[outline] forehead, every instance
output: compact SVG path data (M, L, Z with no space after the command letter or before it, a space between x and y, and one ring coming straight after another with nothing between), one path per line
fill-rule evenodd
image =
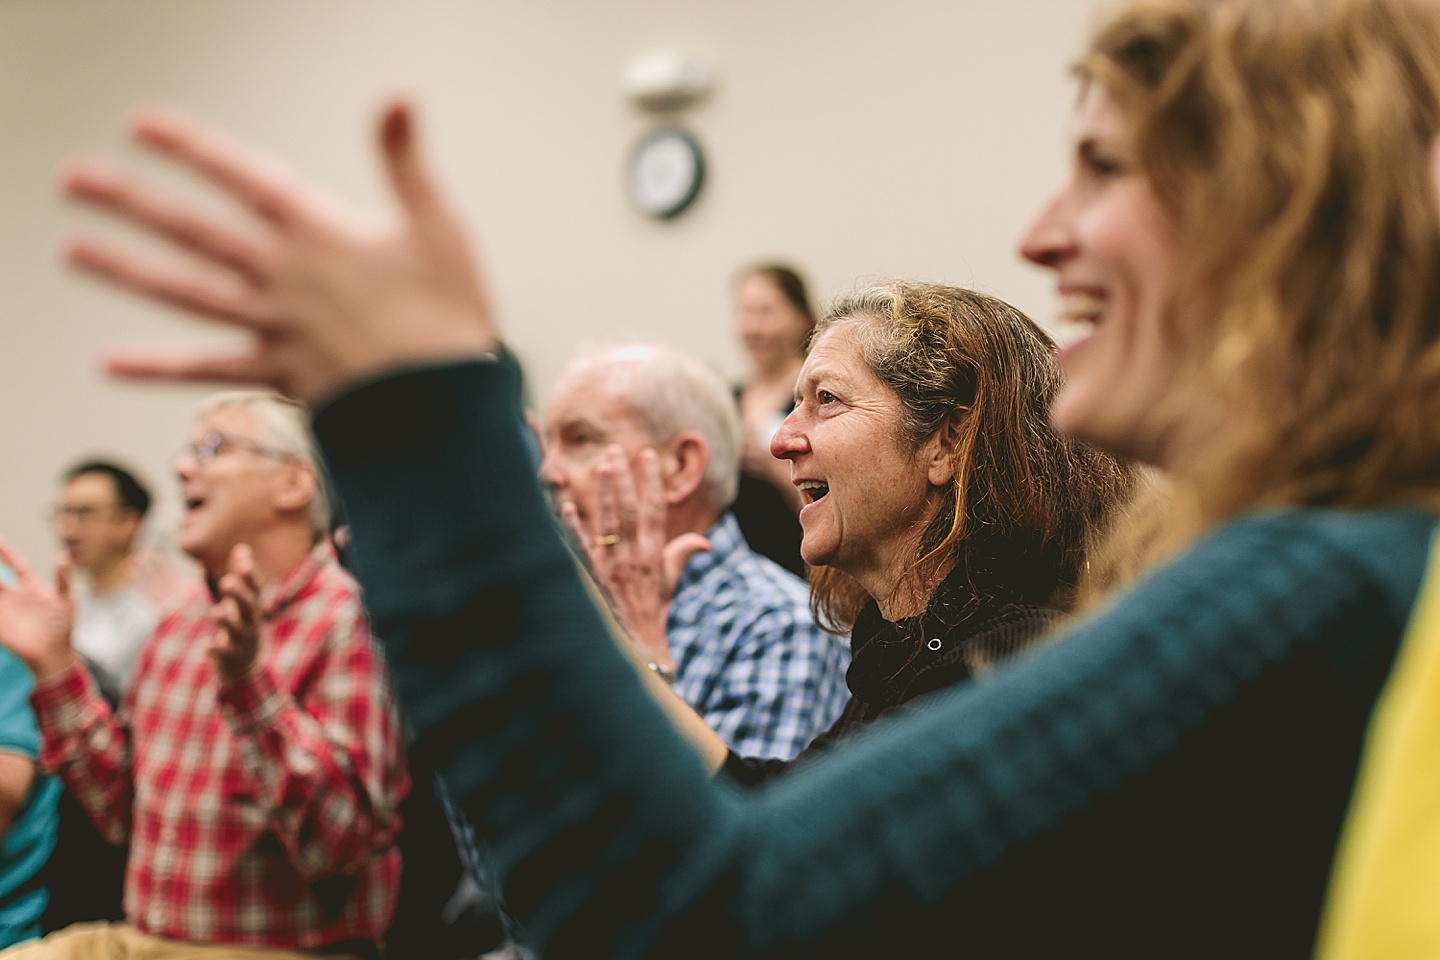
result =
M737 292L741 298L746 300L770 302L779 300L782 295L776 284L767 276L760 274L750 274L741 281Z
M106 474L98 473L85 473L75 477L66 484L65 495L68 501L94 503L112 501L118 499L118 492L113 478Z
M556 429L581 420L613 426L636 423L633 403L634 385L634 370L627 364L611 362L586 362L568 368L553 387L545 408L544 422L547 429Z
M1074 135L1077 142L1089 139L1097 140L1113 146L1128 145L1133 132L1133 126L1129 118L1104 83L1092 80L1086 86L1079 100L1074 119Z
M857 327L861 321L846 320L828 328L812 345L801 372L801 381L818 376L837 376L853 383L880 383L863 359Z
M220 407L202 414L198 419L192 433L198 436L211 431L240 436L248 436L253 430L254 422L249 410L243 406L235 404Z

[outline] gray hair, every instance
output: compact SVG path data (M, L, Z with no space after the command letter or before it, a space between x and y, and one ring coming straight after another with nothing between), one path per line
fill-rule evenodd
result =
M206 399L200 407L199 415L204 416L223 408L239 407L248 411L255 433L256 442L301 461L310 466L316 477L315 490L307 509L307 518L316 535L328 532L332 516L331 500L325 475L309 425L308 409L304 405L268 391L237 390L221 392Z
M625 365L632 378L631 404L637 420L653 443L666 444L683 431L695 431L705 440L708 456L701 487L708 504L721 512L733 502L738 490L742 427L734 394L717 372L684 352L654 343L599 344L581 350L571 367L599 364Z

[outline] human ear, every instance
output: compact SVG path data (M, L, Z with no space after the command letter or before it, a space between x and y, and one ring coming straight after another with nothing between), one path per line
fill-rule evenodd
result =
M708 447L703 437L694 431L682 431L666 446L662 456L662 472L667 503L672 505L683 502L692 497L703 481L708 458Z
M970 412L969 406L961 406L954 409L946 420L937 430L923 448L928 471L928 480L932 486L940 487L952 482L958 468L957 458Z
M315 496L318 479L314 469L301 460L293 459L283 464L278 477L274 497L275 508L280 512L291 512L307 510Z

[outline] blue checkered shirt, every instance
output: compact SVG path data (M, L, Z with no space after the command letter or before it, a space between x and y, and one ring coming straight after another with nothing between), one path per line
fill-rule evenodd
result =
M809 614L806 583L748 547L732 514L727 513L707 534L713 549L693 556L682 573L669 611L667 631L678 678L673 688L738 755L790 759L836 720L849 696L844 677L849 658L849 642L819 629Z

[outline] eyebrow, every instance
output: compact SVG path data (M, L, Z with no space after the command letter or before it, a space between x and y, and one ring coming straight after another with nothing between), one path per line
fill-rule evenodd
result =
M585 430L599 434L605 435L606 431L598 424L583 416L580 416L563 421L555 427L555 435L561 435L578 430Z
M835 368L822 365L812 370L810 374L797 381L794 398L798 406L804 387L811 386L822 380L828 380L842 389L852 387L852 382L845 375Z

